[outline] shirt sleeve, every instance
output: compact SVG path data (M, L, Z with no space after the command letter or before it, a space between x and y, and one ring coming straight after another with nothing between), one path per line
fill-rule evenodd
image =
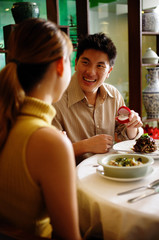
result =
M115 141L117 142L118 141L129 140L129 136L128 138L127 133L126 126L123 124L121 124L116 121L115 130L115 139L116 137ZM139 130L138 131L136 137L133 139L136 139L140 137L144 132L142 127L141 127L137 129Z
M116 121L115 124L115 140L116 142L125 140L129 140L129 139L126 132L126 126L123 124L118 123L118 121Z

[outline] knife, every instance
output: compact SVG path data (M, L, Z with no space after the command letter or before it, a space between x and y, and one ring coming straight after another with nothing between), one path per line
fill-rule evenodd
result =
M152 193L139 195L139 196L132 198L128 200L129 203L133 203L137 201L141 200L145 198L159 193L159 188L155 188Z

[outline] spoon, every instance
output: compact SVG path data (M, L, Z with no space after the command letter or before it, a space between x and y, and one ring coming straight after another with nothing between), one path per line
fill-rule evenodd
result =
M151 193L147 194L143 194L139 196L132 198L127 201L130 203L132 203L145 198L159 193L159 188L150 188L155 190Z
M155 189L158 185L159 187L159 179L156 180L146 186L143 186L132 189L122 192L121 192L116 195L122 195L127 194L140 189Z

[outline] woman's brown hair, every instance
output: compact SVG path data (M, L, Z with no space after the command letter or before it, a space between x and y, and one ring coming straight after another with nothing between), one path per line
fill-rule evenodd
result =
M7 58L7 64L0 73L0 151L2 148L7 138L8 134L14 123L17 115L24 100L26 94L41 80L47 69L50 63L62 57L66 58L69 57L72 51L72 44L70 40L67 35L63 32L52 22L44 19L32 18L24 21L16 26L10 37L9 42Z

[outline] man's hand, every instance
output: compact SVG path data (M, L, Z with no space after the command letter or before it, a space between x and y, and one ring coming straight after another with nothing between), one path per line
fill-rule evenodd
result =
M113 143L113 137L109 135L105 134L99 134L101 135L96 135L87 139L82 140L78 142L74 143L73 144L74 149L75 153L76 156L81 155L85 153L104 153L108 152L111 147L112 147Z
M129 138L130 139L131 139L135 138L138 132L138 128L143 126L143 124L140 117L137 112L136 112L132 110L131 111L131 112L129 116L129 122L125 124L127 127L127 134Z
M87 143L86 143L89 150L89 152L94 153L103 153L108 152L111 147L112 147L113 143L113 137L109 135L105 134L99 134L101 135L97 135L92 137L88 139L87 138Z
M131 112L129 116L129 123L125 124L127 125L127 128L138 128L143 126L143 124L140 117L138 113L132 110L131 111Z

